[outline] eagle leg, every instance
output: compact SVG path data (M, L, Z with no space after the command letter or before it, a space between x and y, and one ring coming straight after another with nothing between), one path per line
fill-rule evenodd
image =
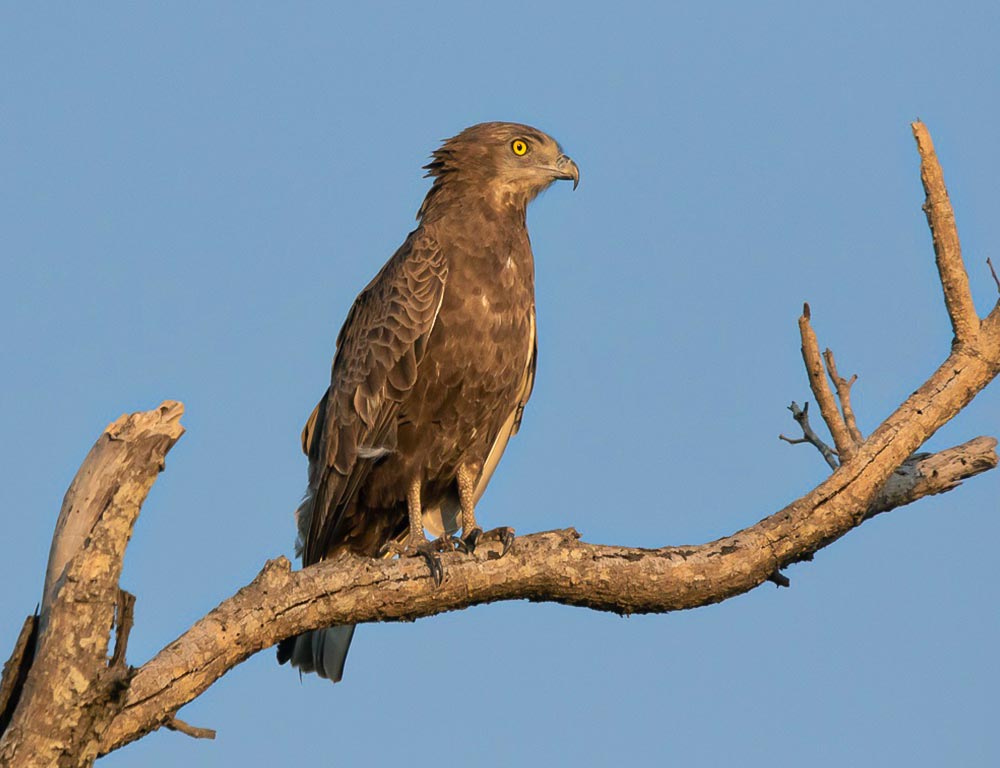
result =
M458 546L460 550L468 554L473 552L483 532L476 522L474 504L475 481L472 474L467 465L461 464L458 469L456 479L460 502L462 521L462 537Z
M391 542L384 547L381 554L386 555L398 555L402 557L422 557L427 564L436 586L440 586L443 580L444 570L438 551L451 551L452 547L450 540L444 541L440 539L429 542L423 530L421 500L421 480L415 479L408 489L407 498L409 525L409 533L402 542Z
M456 477L462 514L462 527L463 537L459 539L457 545L458 549L467 554L473 553L480 542L490 540L499 541L502 545L502 550L499 557L505 556L513 544L514 536L514 530L509 527L500 527L484 533L476 522L474 506L475 500L475 475L466 464L461 464Z

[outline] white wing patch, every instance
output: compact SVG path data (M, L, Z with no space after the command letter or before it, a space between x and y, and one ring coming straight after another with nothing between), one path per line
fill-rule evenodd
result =
M372 460L382 458L392 453L390 449L385 447L361 445L357 447L357 454L359 458Z

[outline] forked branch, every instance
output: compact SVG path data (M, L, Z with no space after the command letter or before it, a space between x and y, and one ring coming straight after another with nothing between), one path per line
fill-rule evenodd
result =
M809 401L805 402L804 406L800 408L794 400L788 408L791 412L795 421L799 424L803 434L803 438L790 438L781 433L778 438L792 444L810 444L817 448L832 470L836 470L839 465L836 452L814 431L809 420Z
M799 321L799 326L802 344L801 350L811 388L824 420L833 438L841 464L848 462L856 453L856 444L839 409L826 377L817 339L811 325L811 311L807 302Z
M828 347L823 354L829 376L834 383L844 420L850 437L855 447L860 446L864 439L857 425L851 401L851 390L853 385L857 380L857 375L853 374L850 379L844 379L837 370L834 354Z

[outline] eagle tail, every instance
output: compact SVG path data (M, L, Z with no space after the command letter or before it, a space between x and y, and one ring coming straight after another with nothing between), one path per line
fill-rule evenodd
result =
M335 683L341 680L346 659L355 630L355 625L343 625L309 632L281 641L278 645L277 654L280 665L290 660L293 667L304 673L314 672L322 678L330 680Z

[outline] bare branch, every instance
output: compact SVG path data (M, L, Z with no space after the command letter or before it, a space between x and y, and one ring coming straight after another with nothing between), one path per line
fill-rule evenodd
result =
M496 548L477 552L475 559L457 554L443 554L446 578L437 588L423 563L409 559L385 561L350 556L293 572L284 557L269 562L253 582L228 598L134 674L121 712L102 737L101 753L110 752L161 726L178 710L239 662L288 636L335 624L414 619L501 600L549 601L624 614L674 611L719 602L771 580L790 564L811 559L812 554L886 507L890 500L879 490L888 475L899 475L891 495L892 504L948 490L964 479L996 466L995 439L983 437L949 451L949 460L936 462L926 474L921 463L902 474L886 467L921 437L908 429L897 431L891 428L877 430L852 466L842 467L811 493L754 526L708 544L651 549L596 545L582 542L574 529L522 536L505 558L495 560ZM930 397L923 387L901 410L921 407L929 414L939 411L937 398L964 385L957 381ZM942 383L935 377L932 390Z
M168 729L182 733L196 739L205 739L214 740L217 736L215 729L204 728L192 726L179 718L173 717L163 725Z
M934 454L923 453L912 456L888 479L866 515L869 518L927 496L945 493L955 489L967 478L992 469L997 466L997 439L990 437L978 437L964 443Z
M837 395L847 428L854 443L858 447L863 441L863 437L857 426L855 417L851 403L851 388L857 380L857 374L852 375L850 379L846 380L838 374L833 351L827 347L824 353L824 358L828 373L836 388Z
M990 270L992 276L999 292L1000 292L1000 280L990 258L987 256L986 262Z
M168 401L153 411L123 416L108 426L90 451L66 495L52 544L35 658L24 685L20 703L0 743L0 764L12 766L15 753L19 765L65 764L65 754L73 755L73 765L88 765L97 755L97 736L115 710L108 705L123 693L128 681L124 664L109 669L107 662L109 635L119 601L119 579L125 550L141 505L163 465L165 455L184 431L178 422L184 407Z
M790 587L790 579L779 570L775 570L768 578L767 580L775 584L776 586L785 588Z
M922 122L916 121L911 126L921 159L921 177L926 197L923 207L931 230L937 265L943 289L946 307L950 317L956 341L960 343L971 343L979 333L980 322L972 298L968 276L963 263L960 244L953 211L930 133Z
M823 418L833 438L841 464L845 464L855 455L855 446L843 417L838 408L826 377L816 336L810 324L811 313L808 304L805 304L802 316L798 319L802 344L802 354L811 388Z
M800 424L804 437L799 439L792 439L780 433L779 438L791 444L810 443L818 449L832 470L836 470L839 465L836 456L836 452L825 443L811 427L808 416L809 402L805 402L804 407L800 408L794 400L788 408L792 413L795 420Z

